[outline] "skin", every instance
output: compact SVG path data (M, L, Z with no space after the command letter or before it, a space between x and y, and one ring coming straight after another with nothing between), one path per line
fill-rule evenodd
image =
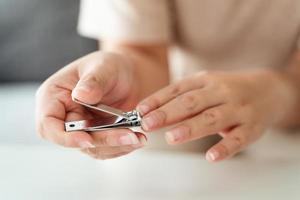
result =
M288 126L299 125L300 116L294 111L299 109L299 84L300 77L299 52L294 54L289 64L285 69L279 71L273 70L256 70L244 72L214 72L200 73L187 78L177 83L168 86L152 95L141 102L136 108L144 115L142 125L145 131L150 131L170 125L177 124L175 127L166 132L166 139L169 144L178 144L202 138L209 135L218 134L224 139L209 149L206 154L206 160L213 162L223 160L231 157L238 152L242 150L262 136L266 129L275 126Z
M44 138L57 144L67 147L81 148L83 152L99 159L113 158L119 156L127 154L143 146L145 142L145 137L141 134L133 132L127 129L121 129L98 132L91 134L82 131L72 132L72 134L64 132L64 122L69 121L87 119L93 118L95 114L87 110L72 101L72 97L87 103L92 104L100 102L127 111L133 109L139 101L146 96L164 86L168 84L167 57L163 55L167 53L165 45L154 45L144 49L138 46L123 44L113 45L106 45L106 51L98 51L81 58L66 66L50 77L41 85L36 94L36 124L37 132ZM156 79L155 83L152 83L151 78L158 72L161 76Z
M79 148L85 153L97 159L108 159L125 155L143 146L145 142L143 135L126 129L113 130L90 134L81 131L70 134L64 131L64 122L67 121L92 118L95 114L87 111L72 101L72 96L84 102L92 104L100 102L125 110L131 110L138 104L137 108L143 116L142 126L145 131L152 131L169 125L178 124L172 129L166 132L166 141L171 144L178 144L201 138L208 135L219 134L224 138L217 144L209 149L206 155L207 160L213 162L223 160L232 156L260 138L266 129L275 126L289 126L298 125L300 117L294 110L299 110L300 100L300 53L295 51L286 67L280 71L272 70L256 70L244 72L232 72L212 71L204 73L199 73L174 84L168 85L168 44L139 45L126 43L115 43L108 40L102 44L103 51L98 51L79 59L63 68L44 82L37 92L36 120L37 130L43 138L63 146Z

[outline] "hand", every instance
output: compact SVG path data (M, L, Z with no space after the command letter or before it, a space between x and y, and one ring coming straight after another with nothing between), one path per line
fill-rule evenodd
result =
M200 73L191 77L169 86L159 91L142 101L137 107L143 117L142 122L142 126L144 130L149 131L178 123L175 127L165 133L166 139L169 144L178 144L211 135L216 133L223 137L221 141L208 150L206 157L208 161L218 161L232 156L256 140L262 135L266 128L278 121L283 115L282 105L287 105L285 101L286 95L286 89L274 73L267 71L261 71L257 72L235 73L218 72Z
M143 146L143 135L135 133L128 129L122 129L97 132L91 134L81 131L66 133L64 130L64 122L69 121L87 119L93 118L95 114L87 110L80 105L73 102L71 96L86 103L93 104L100 102L126 111L131 109L137 104L138 91L137 84L133 84L135 80L135 73L130 61L119 54L105 53L99 51L86 56L68 65L52 76L41 85L37 92L36 99L37 103L36 108L36 120L37 130L42 137L55 143L68 147L75 147L82 148L84 152L88 153L92 156L102 159L115 157L126 154L134 150Z

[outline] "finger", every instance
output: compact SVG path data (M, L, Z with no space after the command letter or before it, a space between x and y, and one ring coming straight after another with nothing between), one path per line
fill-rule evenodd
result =
M143 146L145 142L145 140L140 139L140 137L134 133L134 132L129 129L112 129L110 130L101 131L93 132L92 131L91 135L94 141L96 146L118 146L135 145L139 145Z
M129 129L111 129L111 130L92 132L89 133L93 139L93 144L96 146L113 146L132 145L136 145L140 144L141 146L146 144L147 139L145 135L141 133L136 133L132 131ZM66 121L71 121L83 119L85 115L87 119L92 118L92 116L88 116L89 113L86 113L84 109L81 108L83 107L77 107L79 108L75 109L67 114Z
M238 152L242 150L256 139L251 135L258 135L253 132L247 126L243 125L240 126L238 126L227 133L225 137L218 143L209 149L206 154L206 159L211 162L214 162L223 160L231 157L237 153Z
M201 138L206 136L215 134L223 130L233 126L239 123L238 116L233 115L234 110L232 106L226 105L221 105L223 106L214 107L207 110L192 118L188 119L184 121L174 128L166 132L165 138L169 144L177 144L197 139Z
M84 132L72 132L72 134L66 133L64 130L64 123L67 113L78 107L72 100L71 95L71 91L76 85L80 75L84 73L86 80L92 72L97 73L97 64L93 63L88 63L87 60L90 60L90 57L97 54L91 54L74 62L60 70L60 71L49 78L38 90L36 96L37 101L36 118L37 130L41 136L64 146L75 147L83 147L88 145L86 144L92 144L92 139L90 135ZM101 94L97 96L97 91L93 92L90 98L101 98ZM107 75L112 72L113 67L111 70L105 70ZM78 68L82 68L83 73L78 73ZM99 76L94 79L98 81L97 83L101 82ZM90 96L83 93L84 98ZM85 68L85 64L90 67ZM101 92L103 90L97 90Z
M137 132L135 132L135 133L139 139L141 143L145 145L146 144L148 140L147 136L143 133Z
M143 117L142 122L142 126L144 130L149 131L166 126L171 124L176 123L186 118L194 115L201 112L206 109L217 106L224 103L222 99L218 94L220 93L215 93L208 89L197 89L184 93L176 98L173 99L159 108L149 113Z
M112 90L117 83L118 78L118 74L116 68L110 65L113 65L107 62L105 58L98 58L98 63L89 63L81 62L84 64L79 64L79 70L80 68L79 76L79 80L76 86L72 92L72 97L86 103L93 104L100 102L105 94Z
M93 140L90 135L85 132L79 131L74 132L70 133L64 131L64 121L57 119L53 117L45 117L42 123L42 128L41 132L43 132L43 137L46 139L63 146L68 147L83 148L94 147L93 142L94 144Z
M93 119L93 117L91 113L87 111L84 107L80 106L76 107L78 108L72 110L72 111L67 112L65 119L66 122L75 121L81 120L84 119L86 120Z
M125 152L113 154L108 155L94 154L93 155L89 154L88 155L96 159L100 160L104 160L116 158L126 155L132 152L132 151L130 152Z
M107 155L114 154L128 152L130 152L139 148L140 148L140 146L134 145L128 145L126 146L113 147L107 146L101 146L93 148L90 148L82 149L80 150L86 153L93 154L95 154Z
M204 81L199 77L202 75L198 76L197 76L190 78L185 79L179 82L166 87L162 89L145 99L141 102L138 104L137 109L141 114L143 116L153 110L161 106L169 101L186 92L190 90L199 89L203 88L205 85Z
M91 148L81 149L82 152L91 156L97 159L104 159L125 155L137 149L141 148L140 146L132 145L127 145L129 146L114 147L100 146L102 147Z
M61 145L68 147L82 147L80 148L88 147L92 147L93 143L92 139L87 133L83 132L74 132L71 134L65 132L64 125L64 120L66 116L66 108L68 101L64 99L67 94L61 95L61 89L52 88L47 90L46 90L45 94L37 97L37 101L36 120L37 130L43 138L47 139Z

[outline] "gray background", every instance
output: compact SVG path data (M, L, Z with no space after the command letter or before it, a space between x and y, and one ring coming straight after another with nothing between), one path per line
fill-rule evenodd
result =
M40 81L45 79L60 68L77 58L97 49L96 41L80 37L76 31L79 6L79 0L0 0L0 82L25 81Z

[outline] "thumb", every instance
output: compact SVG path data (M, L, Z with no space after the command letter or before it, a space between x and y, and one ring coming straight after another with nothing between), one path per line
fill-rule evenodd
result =
M88 77L84 77L78 81L77 85L75 87L72 92L72 98L74 98L86 103L93 104L98 103L101 99L103 95L103 86L97 82L97 81L94 77L90 76Z
M94 104L100 102L106 91L109 91L112 86L111 79L107 78L110 77L107 70L103 69L99 71L99 69L95 70L91 70L87 68L85 72L83 72L80 78L80 79L75 87L72 92L72 98L74 98L86 103L90 104Z
M119 69L120 64L116 64L115 60L119 62L114 56L109 56L105 54L104 55L96 53L97 54L92 54L86 58L81 61L77 67L79 76L79 80L76 85L72 92L72 97L81 101L88 104L94 104L98 103L103 100L103 97L107 94L111 92L119 81L121 71Z

